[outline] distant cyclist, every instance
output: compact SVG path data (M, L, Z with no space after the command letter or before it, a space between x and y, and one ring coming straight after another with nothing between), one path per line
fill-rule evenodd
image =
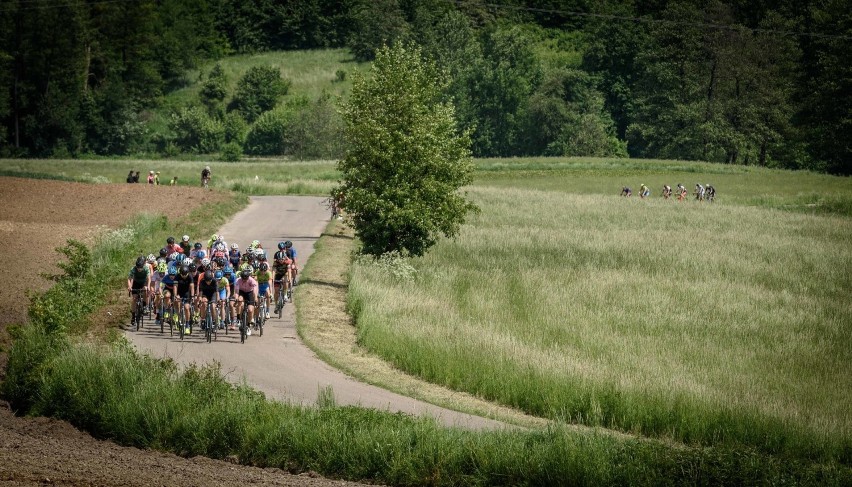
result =
M135 323L137 314L144 311L136 308L136 301L135 296L141 293L145 294L150 287L151 283L150 267L147 265L145 257L139 256L136 261L135 266L130 269L127 282L128 293L131 297L131 326Z
M211 179L211 173L210 166L208 165L202 170L201 175L201 186L205 188L208 188L210 179Z
M710 202L714 202L715 198L716 191L714 187L708 183L706 186L705 191L705 199Z
M255 278L258 283L258 294L259 298L266 301L267 307L265 318L269 319L269 307L271 299L271 294L269 291L273 276L266 262L261 262L255 276Z
M181 242L179 244L185 256L189 257L192 249L192 245L190 242L190 237L187 235L183 235Z
M239 245L237 243L233 243L228 254L228 258L230 265L236 268L240 266L239 265L241 260L241 253L239 249Z
M212 310L213 312L212 323L218 323L218 311L219 285L219 281L216 280L214 271L207 269L200 277L198 283L198 293L200 297L200 318L203 330L205 327L207 312L207 303L213 303Z
M631 188L624 186L626 187L623 187L621 192L620 195L625 197L629 197L632 196L632 192Z
M679 183L678 183L677 187L677 191L676 193L678 201L682 201L686 198L687 194L687 190L683 184Z
M669 199L672 195L672 190L671 186L667 185L664 185L662 195L664 199Z
M646 185L642 184L640 186L640 198L644 198L650 195L650 190Z

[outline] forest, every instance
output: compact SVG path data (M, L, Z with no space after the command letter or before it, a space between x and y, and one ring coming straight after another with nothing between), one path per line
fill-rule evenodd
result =
M214 68L191 80L187 72L231 55L269 51L348 48L357 61L370 61L379 47L394 42L416 43L442 74L447 98L453 102L460 128L470 131L474 157L591 156L695 160L852 174L852 2L848 0L691 0L634 2L629 0L503 0L497 3L474 0L8 0L0 4L0 157L170 156L182 153L213 154L294 155L310 132L323 133L322 149L307 156L333 158L342 156L339 115L328 97L281 105L289 83L270 69L251 68L228 94L221 69ZM168 93L195 82L202 82L201 96L178 107L165 103ZM153 127L151 113L169 111L168 127ZM278 144L264 135L289 132Z

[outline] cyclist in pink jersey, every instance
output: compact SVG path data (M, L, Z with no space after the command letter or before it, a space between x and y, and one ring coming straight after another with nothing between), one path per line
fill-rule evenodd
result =
M247 269L240 272L240 277L235 281L234 289L237 295L237 316L241 315L243 305L248 306L248 311L251 317L248 324L243 323L242 326L248 326L246 334L250 334L250 330L253 325L256 318L257 309L254 304L258 302L259 285L252 275L251 271Z

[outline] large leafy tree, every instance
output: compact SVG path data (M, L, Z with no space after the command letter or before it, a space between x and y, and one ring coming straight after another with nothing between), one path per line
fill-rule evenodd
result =
M459 189L472 181L468 134L458 132L453 105L444 101L443 92L446 82L431 63L422 59L420 49L409 45L397 44L379 49L369 77L355 73L351 96L343 111L348 151L339 164L344 181L333 193L344 197L343 206L350 214L352 224L362 242L364 253L375 255L396 251L406 255L421 255L443 235L450 237L456 234L467 213L475 207L459 193Z

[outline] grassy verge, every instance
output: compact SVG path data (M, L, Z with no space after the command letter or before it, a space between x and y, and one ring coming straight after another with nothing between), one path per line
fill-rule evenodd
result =
M693 204L505 188L475 188L470 191L484 211L464 228L458 240L441 242L428 256L392 265L362 260L355 264L350 283L350 305L357 322L359 343L409 374L543 417L701 445L744 445L772 454L849 465L852 460L852 418L849 413L848 377L852 376L848 323L852 322L852 308L847 298L852 288L852 252L846 242L852 222L846 217L806 215L730 205Z
M315 246L315 250L300 276L300 284L296 289L296 305L298 332L302 340L326 362L365 382L444 407L527 427L544 427L549 421L522 413L521 411L483 400L470 394L451 390L404 373L357 345L356 330L347 309L346 300L348 277L351 267L351 258L356 246L351 229L333 220Z

